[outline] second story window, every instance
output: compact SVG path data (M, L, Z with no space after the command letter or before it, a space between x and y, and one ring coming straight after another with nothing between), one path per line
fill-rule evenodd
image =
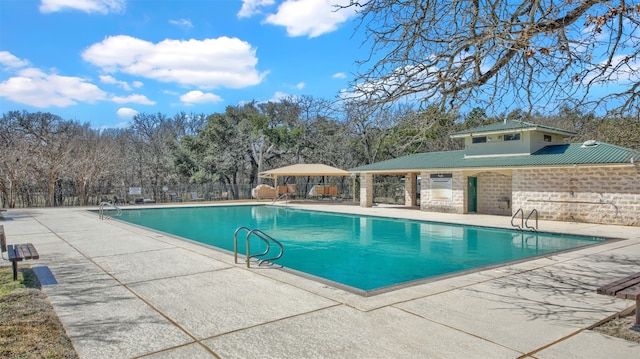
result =
M481 136L483 137L473 137L472 139L472 143L476 144L477 143L486 143L487 141L487 137L485 136Z
M520 140L520 133L515 133L517 134L505 134L504 137L504 141L511 141Z

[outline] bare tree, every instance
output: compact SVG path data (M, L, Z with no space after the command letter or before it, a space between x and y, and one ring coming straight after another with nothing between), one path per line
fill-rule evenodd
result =
M514 106L531 110L544 108L546 113L569 100L577 106L586 105L587 110L594 107L623 113L636 111L640 102L640 5L637 0L461 0L447 1L425 0L352 0L348 7L356 7L361 15L360 29L366 32L366 45L372 46L369 58L360 62L363 71L354 79L352 96L376 105L387 105L401 101L417 102L427 105L437 104L443 108L458 109L465 104L484 107L497 113Z
M0 157L0 191L2 191L3 202L2 205L11 208L15 208L17 195L23 187L27 185L29 181L33 176L29 176L29 171L26 165L25 157L28 152L29 147L23 136L18 123L18 118L24 114L16 111L12 111L7 114L3 115L0 125L0 150L2 154Z
M300 130L300 134L297 141L292 149L292 156L290 163L285 164L306 162L310 161L315 162L323 162L313 158L314 154L326 148L327 145L333 146L339 144L323 137L325 133L318 129L318 124L327 124L333 111L331 103L324 99L317 99L310 96L299 96L288 100L295 102L299 112L297 122L297 126ZM327 125L328 132L334 132L329 129L333 127ZM345 158L346 154L342 153L338 156Z
M56 201L56 185L65 177L67 169L74 160L73 155L73 138L78 135L80 126L72 121L66 121L59 117L50 113L29 113L25 112L19 113L15 112L16 120L21 134L27 145L27 151L23 155L22 166L26 165L34 177L34 182L41 182L41 188L45 190L45 206L52 206L62 204L60 200Z
M102 133L98 130L90 128L88 123L79 128L78 135L71 139L73 146L73 158L68 169L68 176L72 181L76 188L76 193L78 197L78 201L80 205L88 205L91 188L101 180L105 180L108 176L112 176L119 160L117 155L114 137L110 136L108 133Z
M161 113L153 114L140 113L136 115L132 120L131 132L128 133L133 136L130 140L138 159L137 167L140 184L143 188L147 186L151 187L152 194L154 199L159 199L162 195L161 189L170 179L170 177L173 173L173 158L172 151L178 144L178 139L184 135L184 129L180 117L170 118Z
M387 146L387 137L391 135L394 127L400 119L405 117L409 108L405 106L399 106L392 108L376 108L368 103L353 101L343 102L345 118L345 122L349 125L354 141L354 151L361 156L361 161L367 164L390 158Z
M415 153L459 149L459 145L456 141L451 139L450 136L455 129L455 122L456 118L455 114L444 113L438 107L430 106L422 111L405 111L402 116L398 116L395 126L391 129L391 133L387 139L389 152L391 157L398 157Z

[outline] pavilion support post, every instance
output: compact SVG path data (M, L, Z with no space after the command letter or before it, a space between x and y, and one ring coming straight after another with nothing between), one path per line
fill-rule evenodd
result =
M352 200L355 204L357 202L357 198L356 196L357 192L356 185L356 175L355 173L351 175L352 179Z
M373 207L373 195L374 189L373 174L365 174L361 176L360 191L360 207Z
M405 202L405 206L417 206L417 200L416 196L417 190L417 178L416 174L412 173L405 174L405 185L404 192Z

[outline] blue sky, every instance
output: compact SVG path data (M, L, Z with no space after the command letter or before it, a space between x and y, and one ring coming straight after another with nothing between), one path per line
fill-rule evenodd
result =
M369 49L361 45L362 37L355 33L355 12L351 9L336 11L332 4L349 1L341 0L0 0L0 109L2 113L14 110L51 112L65 119L91 123L96 128L125 126L135 113L162 113L170 117L181 111L210 114L224 111L225 107L252 100L269 101L284 96L306 95L332 100L346 87L356 70L355 61L365 59Z

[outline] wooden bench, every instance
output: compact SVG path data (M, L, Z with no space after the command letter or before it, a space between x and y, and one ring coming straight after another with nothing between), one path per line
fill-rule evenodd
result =
M4 226L0 225L0 245L2 253L2 257L4 260L4 253L7 252L7 257L6 259L12 262L13 276L13 280L17 280L17 262L25 260L32 260L39 259L39 255L34 245L30 243L23 244L19 244L7 245L6 240L6 236L4 230Z
M338 195L338 190L337 186L333 185L315 185L314 188L315 192L314 196L321 198L331 197L336 198Z
M597 293L599 294L612 296L623 299L631 299L636 301L636 315L634 327L640 327L640 272L639 272L605 285L597 289Z

